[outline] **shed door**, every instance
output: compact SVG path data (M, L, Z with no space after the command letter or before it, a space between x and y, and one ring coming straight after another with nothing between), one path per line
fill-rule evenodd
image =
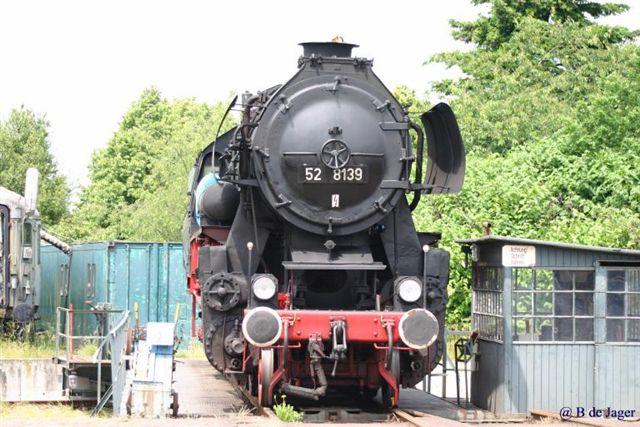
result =
M594 381L595 403L597 408L640 409L640 367L637 362L640 358L640 263L636 262L602 262L596 269L595 322L595 362Z

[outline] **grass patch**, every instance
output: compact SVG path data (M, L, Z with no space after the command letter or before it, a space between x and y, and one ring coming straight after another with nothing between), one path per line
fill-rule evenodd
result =
M185 346L181 345L176 353L175 357L178 358L183 359L202 360L206 360L206 357L203 344L196 339L192 339L189 344Z
M286 395L281 396L282 402L274 404L273 409L275 414L281 421L288 422L303 422L303 413L298 411L291 405L286 402Z
M90 416L90 410L86 409L80 409L74 408L68 404L56 403L44 403L40 404L26 403L17 403L13 404L4 402L0 402L0 419L48 419L71 418L82 418Z
M0 338L0 359L14 359L37 358L50 358L54 356L55 350L55 339L52 333L42 333L28 338L24 341L11 338Z
M74 353L79 356L89 357L93 357L98 348L97 342L93 341L95 342L88 342L82 345L77 349ZM103 348L103 352L104 354L104 350Z

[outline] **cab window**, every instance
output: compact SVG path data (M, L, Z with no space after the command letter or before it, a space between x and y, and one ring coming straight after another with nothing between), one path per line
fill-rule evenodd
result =
M200 163L200 168L198 176L198 182L200 182L204 176L205 176L213 171L214 169L211 163L211 152L208 152L203 158L203 160L201 164ZM214 171L216 172L218 171L216 170Z

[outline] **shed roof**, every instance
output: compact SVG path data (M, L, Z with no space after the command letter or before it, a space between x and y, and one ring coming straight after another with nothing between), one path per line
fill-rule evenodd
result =
M489 235L478 238L464 239L456 240L457 243L464 244L502 243L507 244L519 244L539 246L546 246L564 249L582 250L586 251L621 254L636 256L640 257L640 250L616 248L586 245L562 242L547 241L531 239L493 235Z

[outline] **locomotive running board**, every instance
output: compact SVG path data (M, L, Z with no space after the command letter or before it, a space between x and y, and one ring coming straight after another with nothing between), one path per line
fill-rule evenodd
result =
M425 180L425 192L433 194L455 193L460 191L463 184L465 171L465 151L459 128L454 113L446 103L439 103L430 110L420 116L427 138L427 152L429 160Z

